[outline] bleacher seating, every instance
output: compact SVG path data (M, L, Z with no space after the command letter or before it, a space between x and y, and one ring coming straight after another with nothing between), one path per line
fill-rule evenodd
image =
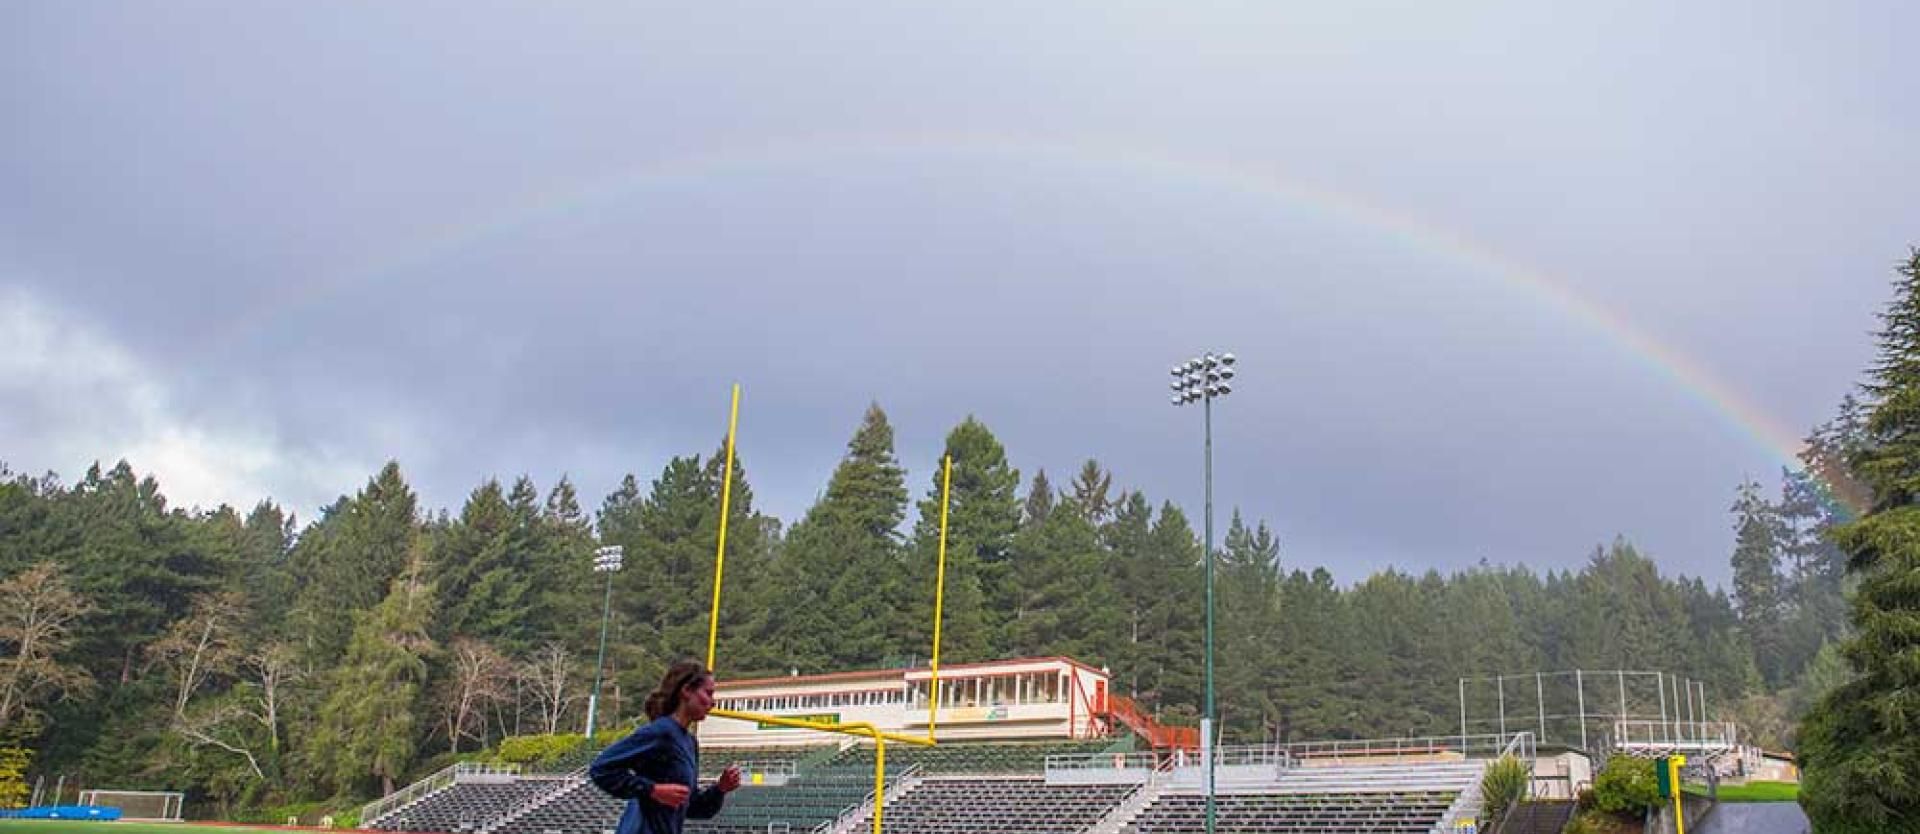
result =
M889 746L889 782L910 771L921 777L887 805L886 830L896 834L968 834L988 831L1071 834L1088 831L1134 795L1138 784L1050 784L1041 776L1047 755L1084 755L1106 749L1103 743L1055 742L998 744L944 744L934 748ZM1479 778L1484 761L1377 761L1354 764L1324 762L1306 763L1249 780L1245 774L1225 785L1218 796L1216 828L1222 834L1380 832L1418 834L1443 823L1453 802ZM873 748L857 745L828 755L827 748L738 748L703 751L704 783L729 762L805 761L782 784L744 785L729 797L719 817L688 821L687 830L696 834L765 834L770 831L808 832L854 809L861 819L847 821L857 832L870 822ZM458 782L399 809L372 826L380 830L474 834L603 834L614 830L624 805L578 775ZM1204 830L1204 797L1199 793L1195 767L1164 774L1121 830L1123 834L1187 834Z
M701 752L701 771L704 779L714 778L730 764L792 764L812 756L825 753L832 745L812 745L808 746L756 747L746 748L704 748Z
M600 834L614 829L624 806L623 801L612 798L582 777L575 777L567 789L525 815L508 823L499 829L495 834L542 834L553 830L567 834Z
M688 820L686 831L708 834L764 834L770 824L781 823L795 831L807 831L866 801L872 789L872 769L844 768L815 768L781 786L743 786L728 797L721 814L710 820ZM606 795L583 778L565 792L498 829L492 834L597 834L614 829L625 803Z
M761 763L790 763L824 752L828 746L820 745L803 746L758 747L750 748L714 748L702 750L702 778L713 778L729 764L750 762ZM605 746L583 745L550 761L540 763L538 773L565 774L581 771L588 766Z
M1295 832L1321 834L1340 832L1428 832L1438 823L1457 794L1449 792L1395 792L1284 794L1229 794L1216 796L1216 831L1231 834L1253 834L1257 832ZM1164 794L1122 829L1123 834L1179 834L1205 831L1205 798L1202 794Z
M417 832L445 832L453 834L476 831L510 811L555 789L558 785L554 780L532 779L516 779L502 782L457 782L421 798L378 820L372 827L378 830Z
M1088 755L1101 752L1111 746L1111 741L1089 742L967 743L944 743L931 747L891 743L887 748L888 767L917 765L928 774L1021 774L1038 774L1044 771L1046 757L1053 755ZM872 768L875 750L869 743L849 747L827 762L832 765Z
M1427 832L1441 822L1457 797L1480 778L1486 762L1469 760L1411 761L1401 759L1352 764L1326 762L1291 768L1260 787L1237 786L1216 795L1216 830L1220 832L1299 832L1303 834L1338 834L1342 832ZM1122 829L1123 834L1175 834L1205 830L1205 797L1197 790L1197 769L1179 779Z
M974 834L987 831L1032 834L1076 834L1097 823L1138 786L1130 785L1050 785L1040 778L1002 779L969 779L929 778L885 806L883 831L901 834ZM864 812L856 829L863 832L870 825L871 815Z

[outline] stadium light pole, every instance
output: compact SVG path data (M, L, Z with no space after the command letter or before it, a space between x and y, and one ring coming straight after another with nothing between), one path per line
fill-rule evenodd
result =
M1214 567L1213 540L1211 406L1213 400L1231 393L1236 359L1230 351L1216 355L1210 352L1172 368L1171 404L1177 407L1197 403L1203 404L1205 480L1204 546L1203 556L1206 594L1205 646L1205 700L1201 731L1201 752L1205 765L1206 798L1205 834L1214 834L1216 817L1215 776L1215 755L1213 747L1213 727L1215 718L1214 671L1214 602L1213 581Z
M586 723L587 744L591 744L596 725L598 699L600 694L610 612L611 586L613 575L622 568L624 557L624 548L618 545L610 545L595 549L593 571L607 574L603 616L596 667L594 685L589 701Z

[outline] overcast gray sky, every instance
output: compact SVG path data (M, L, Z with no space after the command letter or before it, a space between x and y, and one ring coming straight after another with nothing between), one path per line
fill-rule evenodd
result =
M455 508L484 477L573 478L592 507L627 471L651 479L670 455L712 450L724 432L728 383L744 384L740 447L762 507L791 522L814 500L869 400L889 410L916 496L927 487L942 435L969 412L993 428L1026 478L1041 467L1060 485L1087 456L1109 465L1119 485L1200 510L1201 414L1166 403L1167 366L1212 346L1241 356L1241 387L1216 409L1216 499L1274 526L1291 566L1326 565L1348 581L1380 567L1577 566L1594 544L1625 534L1671 570L1725 577L1733 487L1749 475L1774 485L1790 437L1827 418L1873 356L1871 333L1897 263L1920 238L1920 111L1910 43L1920 6L1885 3L963 3L65 3L0 6L0 461L73 479L92 461L128 457L181 504L281 500L305 517L397 457L431 506Z

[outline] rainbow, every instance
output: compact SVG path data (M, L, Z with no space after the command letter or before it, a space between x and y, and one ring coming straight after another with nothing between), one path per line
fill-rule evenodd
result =
M1547 272L1505 256L1484 243L1415 216L1350 194L1321 188L1253 164L1092 141L981 134L944 134L797 138L655 160L595 181L535 192L495 210L440 227L400 249L347 270L291 284L206 336L214 349L230 345L282 315L349 290L401 277L503 234L536 226L643 192L758 172L775 172L842 159L850 161L947 156L1011 160L1126 172L1308 208L1333 220L1389 234L1401 242L1493 278L1603 338L1651 374L1719 418L1784 466L1802 468L1803 437L1705 366ZM1863 509L1849 491L1824 482L1821 486L1838 509L1857 516Z

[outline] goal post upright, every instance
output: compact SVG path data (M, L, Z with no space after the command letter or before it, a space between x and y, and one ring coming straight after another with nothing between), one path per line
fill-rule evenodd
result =
M873 834L881 834L885 786L885 758L887 741L930 747L937 745L934 722L939 704L938 673L944 591L944 578L951 491L952 459L949 453L942 458L942 495L936 571L936 589L933 616L928 728L924 737L886 732L867 722L818 722L751 712L714 708L708 714L732 719L871 738L875 744ZM740 387L737 383L732 386L732 399L729 414L710 621L707 668L712 675L717 659L717 639L730 501L731 474L736 435Z
M723 472L723 483L717 541L713 596L710 617L710 630L706 666L711 674L715 665L720 597L724 573L724 565L728 520L730 513L730 491L740 394L740 386L736 382L732 387Z

